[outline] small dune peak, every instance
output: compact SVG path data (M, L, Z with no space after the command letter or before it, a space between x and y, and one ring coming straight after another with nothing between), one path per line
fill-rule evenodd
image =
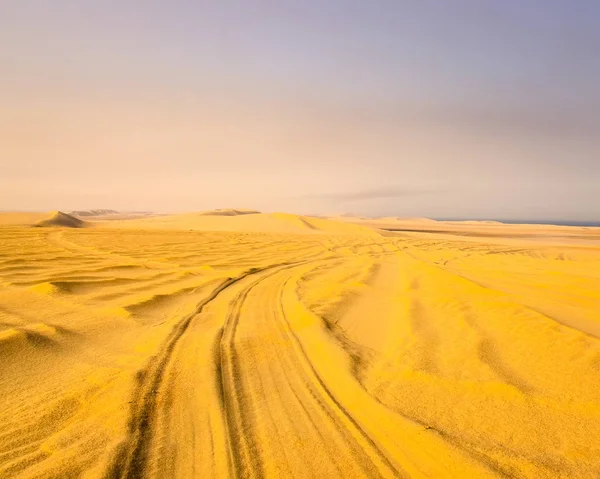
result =
M59 227L80 228L86 226L86 223L80 219L60 211L54 211L48 219L39 222L34 226L41 227L50 227L54 226Z

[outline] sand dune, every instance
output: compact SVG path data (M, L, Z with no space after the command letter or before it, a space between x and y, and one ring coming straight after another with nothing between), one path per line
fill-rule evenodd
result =
M35 226L40 227L57 227L80 228L85 227L86 223L82 220L74 216L58 211L53 213L51 217L36 223Z
M46 478L63 477L522 477L527 478L596 477L600 476L600 246L560 245L544 228L537 243L512 237L506 245L500 234L514 235L510 227L479 225L480 231L497 227L497 236L463 236L413 232L383 235L367 226L297 215L256 213L231 216L192 214L108 222L93 228L31 228L45 216L0 215L0 477Z
M260 213L252 211L241 213L237 210L225 210L224 214L212 212L191 213L178 215L172 215L150 218L137 219L129 221L113 222L104 226L113 228L191 230L242 232L292 234L345 234L374 236L378 234L372 229L367 227L318 218L284 213Z

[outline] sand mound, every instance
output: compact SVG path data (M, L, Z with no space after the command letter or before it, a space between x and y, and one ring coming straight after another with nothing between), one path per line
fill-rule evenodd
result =
M0 331L0 356L8 356L18 354L29 351L31 353L30 347L39 348L54 346L53 336L57 334L56 328L43 323L38 323L22 327L11 328Z
M57 211L48 219L39 222L34 225L40 227L59 227L80 228L85 227L86 223L78 218L62 212Z
M43 282L38 284L34 285L30 288L31 290L41 294L52 295L57 294L61 292L60 288L54 284L50 282Z

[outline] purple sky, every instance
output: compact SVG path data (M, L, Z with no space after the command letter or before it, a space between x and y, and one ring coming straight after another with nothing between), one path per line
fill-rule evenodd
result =
M0 9L0 208L33 210L102 208L189 211L221 207L241 207L309 213L353 213L373 215L538 219L600 220L600 49L600 1L473 1L227 1L3 0Z

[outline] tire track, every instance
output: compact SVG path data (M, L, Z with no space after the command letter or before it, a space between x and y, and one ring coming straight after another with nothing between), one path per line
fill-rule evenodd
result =
M179 341L189 327L193 319L201 313L207 305L213 301L224 291L236 283L249 276L282 265L272 265L261 269L252 269L237 277L227 279L218 286L204 299L197 306L195 310L180 321L171 333L159 353L152 358L146 367L137 374L138 385L135 390L131 408L131 415L128 436L115 455L105 475L108 479L117 478L125 478L132 479L145 477L147 462L152 440L152 435L156 419L157 405L157 395L162 385L166 370L175 349Z
M289 277L282 285L280 292L279 301L285 331L297 350L312 374L312 379L320 390L331 400L341 414L350 422L378 456L386 467L397 477L406 477L405 472L399 469L379 446L376 442L370 435L358 422L352 415L336 398L323 380L310 360L300 340L293 330L293 329L283 310L283 299L282 299L284 288L286 288L290 279Z
M249 326L259 336L252 338L256 344L248 346L250 339L242 338L236 341L236 332L240 324L243 307L251 293L266 280L299 264L277 269L248 286L234 299L223 328L218 349L220 369L218 373L221 387L233 477L262 477L272 475L265 467L273 467L273 454L279 454L279 475L294 475L298 472L298 462L291 463L282 446L293 442L294 437L313 442L313 446L319 447L319 454L329 456L328 467L342 477L340 465L367 477L398 477L403 475L351 415L333 396L308 360L285 318L282 303L282 293L291 277L283 278L272 291L265 287L267 303L263 307L251 309L266 311ZM256 424L255 411L264 401L274 403L276 410L266 409L280 418L271 418L272 427ZM314 426L309 437L299 431L295 421L304 416ZM343 450L351 455L339 463L337 455ZM265 432L269 432L273 437L270 445L263 442ZM257 291L253 301L262 299ZM244 365L243 356L247 362L258 367ZM267 363L260 372L261 360ZM269 339L269 344L263 343L263 336ZM274 361L265 360L270 353ZM271 458L269 464L263 463L266 458ZM272 449L282 447L279 453Z
M310 261L301 261L301 262L285 265L261 277L239 293L234 300L218 338L216 348L217 382L221 398L226 430L227 445L229 452L229 462L233 477L246 477L250 476L261 477L265 474L261 463L253 452L245 434L236 435L235 430L243 431L250 427L248 419L244 417L243 408L240 402L243 386L236 376L236 371L240 370L239 361L234 346L235 333L240 320L242 306L252 290L258 286L266 279L284 270L308 263ZM244 463L252 465L251 470L245 472Z
M248 422L244 417L239 398L241 394L242 384L234 382L235 370L239 368L233 346L233 340L240 317L242 306L248 295L264 278L261 278L239 294L236 298L229 314L221 331L221 335L217 339L216 357L217 371L217 381L221 395L226 433L227 446L229 453L229 463L233 477L246 477L243 473L243 463L252 465L251 471L254 476L262 477L263 473L262 466L256 455L252 454L247 440L244 435L235 435L234 430L244 431L248 426Z

